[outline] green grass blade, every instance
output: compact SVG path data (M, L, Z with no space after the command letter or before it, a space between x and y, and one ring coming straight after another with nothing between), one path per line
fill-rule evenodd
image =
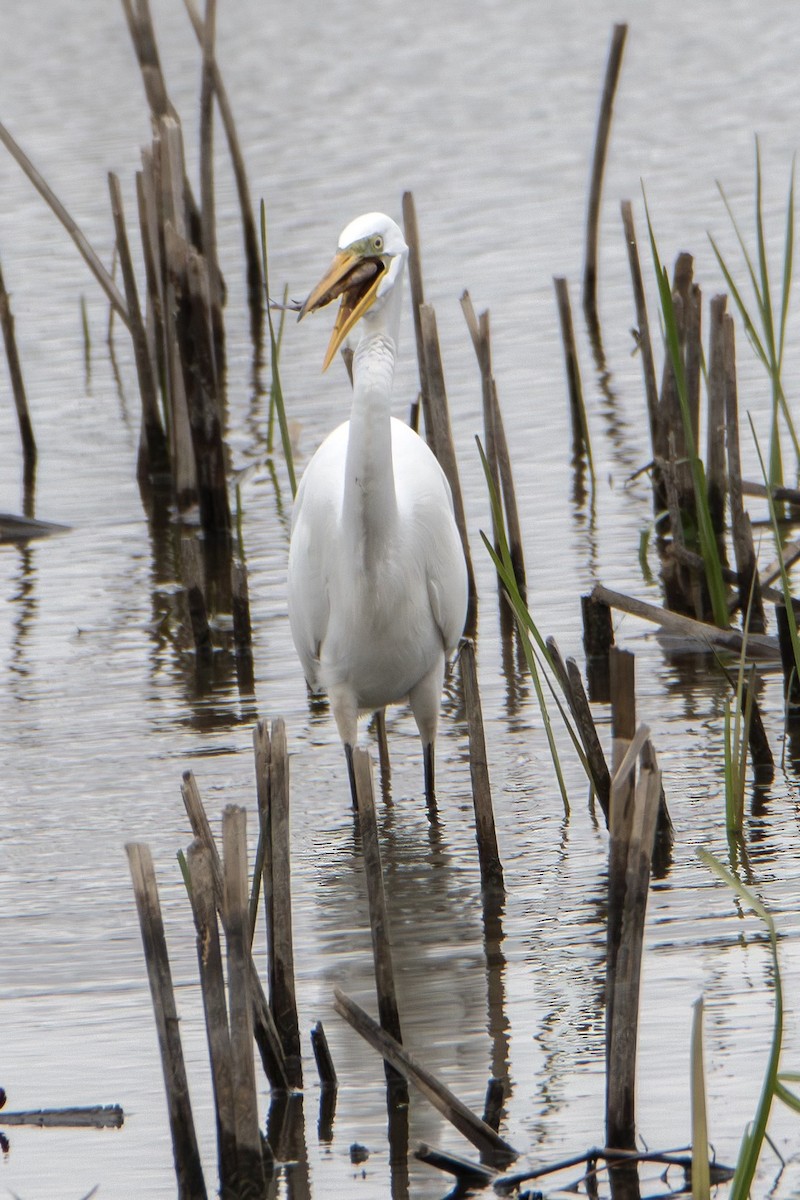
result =
M709 1142L707 1124L702 1028L703 1010L702 998L696 1001L694 1005L691 1039L691 1103L692 1125L692 1166L691 1170L692 1200L710 1200L710 1173L708 1151Z
M770 365L767 354L742 296L724 259L712 235L708 233L709 240L721 271L725 279L726 284L740 314L748 338L765 368L769 373Z
M787 214L784 250L783 278L782 283L780 331L778 349L778 369L781 370L782 366L786 326L789 306L793 268L794 224L794 194L795 172L795 157L793 157L790 176L790 183L787 204Z
M279 347L275 331L270 302L268 268L266 207L262 198L260 208L261 230L262 267L266 297L266 307L271 347L272 395L278 416L282 445L286 462L292 496L296 496L297 486L292 451L279 372Z
M762 307L762 302L756 270L745 240L739 226L732 208L721 184L717 180L717 187L727 212L744 258L753 290L756 296L756 300L760 312Z
M769 936L774 978L774 1015L772 1040L765 1074L754 1120L744 1133L730 1192L730 1200L747 1200L766 1133L772 1101L780 1086L778 1072L783 1032L783 994L777 950L777 936L773 918L761 901L709 852L701 849L697 852L704 864L729 886L766 926Z

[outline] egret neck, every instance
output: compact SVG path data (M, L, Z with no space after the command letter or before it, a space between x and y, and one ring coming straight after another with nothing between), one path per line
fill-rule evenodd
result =
M367 575L378 564L397 526L397 505L393 467L390 417L392 381L396 357L396 342L389 333L368 331L360 340L353 359L353 397L346 463L342 519L342 529L351 531L355 543L351 548L355 560Z

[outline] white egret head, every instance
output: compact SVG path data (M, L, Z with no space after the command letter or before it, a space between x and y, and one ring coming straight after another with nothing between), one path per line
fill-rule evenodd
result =
M370 213L359 217L348 224L339 237L338 250L330 266L320 282L312 291L300 310L299 319L341 297L341 303L323 365L326 370L337 350L357 322L370 310L376 314L383 306L402 273L409 252L399 225L383 213Z

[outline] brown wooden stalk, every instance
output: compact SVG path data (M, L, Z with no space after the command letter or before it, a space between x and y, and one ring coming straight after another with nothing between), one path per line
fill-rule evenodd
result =
M580 369L574 332L567 280L563 277L554 277L553 283L555 291L564 351L572 429L573 455L576 460L588 450L587 419L582 388Z
M170 447L174 490L178 511L185 511L197 502L197 472L176 321L177 299L175 290L174 267L170 269L166 242L169 230L173 231L170 240L174 245L186 240L186 207L183 189L184 169L182 136L178 122L170 117L163 117L159 122L156 149L156 171L159 184L159 245L163 278L165 355L169 414Z
M651 440L651 448L654 465L652 479L654 511L657 515L665 508L665 498L658 461L666 457L666 449L662 442L659 420L659 403L654 361L645 296L631 203L625 199L621 204L621 212L629 261L636 314L637 328L635 332L637 346L641 356Z
M196 839L187 851L187 862L191 883L191 902L197 934L197 953L204 1010L217 1125L219 1178L223 1200L233 1200L238 1184L238 1157L233 1065L219 933L217 921L212 859L209 848Z
M129 842L126 847L134 890L155 1017L165 1085L179 1200L206 1200L207 1195L193 1120L171 973L152 857L147 845Z
M474 643L466 638L461 641L459 649L459 661L468 727L470 771L482 886L486 889L504 889L503 871L498 848L492 801L474 647Z
M260 243L251 199L247 174L230 102L218 64L214 59L211 65L214 90L229 149L241 214L247 271L248 298L251 314L251 331L254 341L258 341L263 323L264 301L262 288ZM191 0L183 0L199 43L204 44L204 24Z
M180 359L195 465L201 524L207 536L229 538L232 525L228 493L219 391L219 375L214 344L208 269L204 258L168 226L165 241L169 277L175 304L175 331L180 349Z
M730 510L734 553L738 576L739 607L744 615L750 612L749 627L754 634L764 634L766 623L756 555L749 516L744 507L742 488L738 412L738 395L735 353L735 330L733 318L726 312L722 318L722 346Z
M282 1047L272 1014L265 996L256 967L251 956L250 977L250 991L253 1009L254 1036L257 1043L265 1072L273 1088L280 1092L290 1086ZM183 776L181 787L182 796L193 834L209 851L217 911L222 916L224 890L221 860L202 801L196 781L191 771L186 771Z
M159 479L169 470L168 447L159 409L156 383L151 355L141 312L135 275L125 224L121 189L118 177L110 172L108 178L117 247L128 309L130 330L142 405L142 436L137 470L140 478Z
M336 1087L338 1083L336 1071L322 1023L318 1021L311 1029L311 1043L318 1071L320 1082L323 1087Z
M302 1086L301 1048L296 1000L292 925L289 804L290 800L288 751L285 724L279 717L272 724L268 750L269 758L261 767L266 770L266 802L266 811L263 818L266 851L262 876L267 927L269 986L270 1005L283 1049L288 1079L293 1088Z
M233 1070L233 1104L237 1137L239 1195L262 1196L265 1190L258 1105L254 1071L252 1009L249 989L251 952L248 919L248 877L246 831L246 809L229 804L224 810L222 826L223 844L224 922L225 927L231 1055Z
M519 1156L518 1152L467 1107L350 998L339 989L334 988L334 1006L337 1012L389 1063L422 1093L437 1110L466 1138L478 1148L486 1161L497 1166L507 1165Z
M706 463L707 487L709 511L720 549L724 546L725 522L725 502L727 490L727 475L725 459L726 429L725 398L726 398L724 332L723 322L727 301L725 294L712 297L710 304L708 377L707 383L708 401L708 417Z
M516 582L523 600L528 596L522 537L508 443L502 418L492 366L489 312L484 310L477 318L468 290L461 296L461 304L476 354L481 376L486 455L495 491L504 509L509 552ZM498 546L498 531L494 529L494 545Z
M353 751L353 763L361 838L370 917L375 975L380 1025L392 1038L401 1043L402 1037L392 958L391 941L374 802L371 761L367 751L357 748Z
M32 486L36 468L37 449L28 407L21 366L16 343L13 315L0 268L0 318L13 396L15 404L23 454L25 489L29 490Z
M642 725L633 739L612 780L611 799L611 836L609 850L609 897L606 1020L606 1145L625 1149L635 1149L635 1084L640 975L645 918L651 866L661 791L661 778L650 746L642 756L638 780L631 786L636 760L644 749L648 732Z
M583 307L591 328L599 331L597 307L597 291L599 220L603 180L615 95L619 77L627 31L627 24L616 24L613 28L599 113L592 167L586 227L586 244L583 286Z
M429 413L429 394L420 311L424 303L424 296L419 233L414 199L412 192L404 192L402 199L402 208L405 239L409 247L408 264L409 283L412 303L412 311L417 349L417 356L420 385L420 399L426 427L425 432L428 443L436 454L434 436Z
M712 647L728 650L738 654L742 650L743 636L740 631L733 629L724 630L623 594L608 588L601 584L596 584L592 593L593 597L618 610L655 623L678 637L694 639L707 649ZM779 660L779 649L774 639L763 635L751 634L747 640L748 655L774 661Z
M586 669L589 700L599 703L608 703L610 698L609 669L609 649L614 643L614 634L610 607L605 601L590 593L581 596L581 606L583 626L583 642L586 659Z
M451 428L435 314L431 306L423 304L419 309L424 360L429 395L430 427L435 430L434 442L435 452L451 488L455 516L467 568L468 580L468 611L465 629L467 635L474 634L477 627L477 592L467 532L465 512ZM429 417L426 413L426 427Z
M223 376L225 359L225 337L222 311L223 289L217 250L216 213L214 182L213 138L215 78L216 0L206 0L206 11L202 42L202 68L200 102L200 211L202 255L205 262L209 312L213 341L217 381Z

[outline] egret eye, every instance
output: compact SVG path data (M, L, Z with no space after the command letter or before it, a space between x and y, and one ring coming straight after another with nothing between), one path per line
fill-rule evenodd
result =
M373 247L376 252L381 252L384 247L384 238L380 235L375 235L373 239Z

